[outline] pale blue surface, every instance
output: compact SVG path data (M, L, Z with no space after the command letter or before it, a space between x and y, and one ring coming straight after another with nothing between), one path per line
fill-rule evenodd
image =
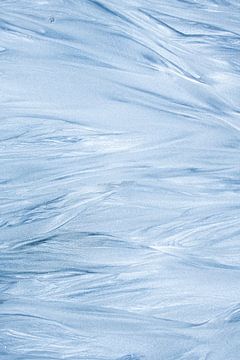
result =
M236 0L14 0L1 0L0 9L0 221L0 360L240 360L240 176L240 122L239 118L240 80L240 2Z

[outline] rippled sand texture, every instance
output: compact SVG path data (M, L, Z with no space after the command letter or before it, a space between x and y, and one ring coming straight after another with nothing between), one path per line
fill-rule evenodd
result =
M240 80L240 2L234 0L0 0L0 188L0 360L240 360L240 191L240 122L239 118Z

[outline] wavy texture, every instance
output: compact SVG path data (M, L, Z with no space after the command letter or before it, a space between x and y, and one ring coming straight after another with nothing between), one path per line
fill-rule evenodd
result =
M240 7L238 0L121 0L28 0L14 1L2 0L0 4L0 76L1 80L0 147L0 214L0 357L4 360L57 360L62 359L83 360L238 360L240 351L239 332L240 311L239 178L240 153L239 82Z

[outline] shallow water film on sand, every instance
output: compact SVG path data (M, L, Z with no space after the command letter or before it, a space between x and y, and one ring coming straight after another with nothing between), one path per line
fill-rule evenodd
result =
M234 0L0 0L0 308L0 360L240 360L240 199L240 1Z

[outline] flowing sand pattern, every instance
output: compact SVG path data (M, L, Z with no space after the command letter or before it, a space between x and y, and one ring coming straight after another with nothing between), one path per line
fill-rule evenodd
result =
M235 0L0 0L0 306L0 360L240 360L240 70L240 1Z

